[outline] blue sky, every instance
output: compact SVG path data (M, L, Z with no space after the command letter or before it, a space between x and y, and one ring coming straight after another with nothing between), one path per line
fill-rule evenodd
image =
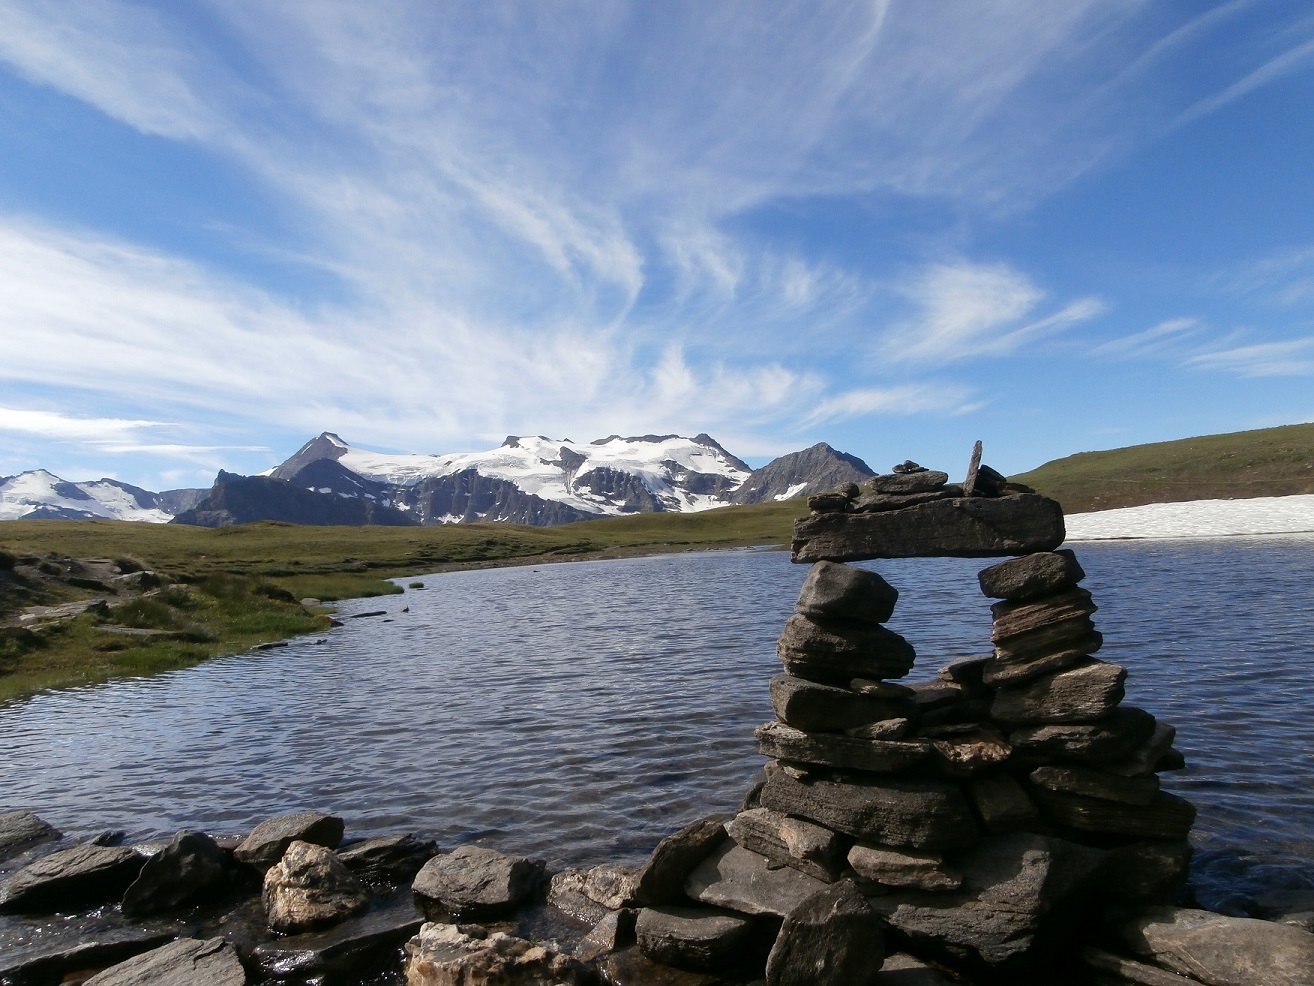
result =
M824 440L883 469L907 457L960 474L978 437L992 466L1013 473L1080 451L1314 420L1314 7L1292 0L883 2L482 2L283 0L0 0L0 476L42 466L71 481L110 476L155 489L209 484L217 468L250 473L272 466L323 429L365 448L449 453L494 447L509 433L587 440L612 434L707 432L753 464Z

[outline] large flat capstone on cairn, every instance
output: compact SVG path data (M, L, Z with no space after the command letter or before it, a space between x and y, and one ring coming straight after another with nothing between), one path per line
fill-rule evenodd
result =
M1096 609L1074 553L1058 549L1066 537L1060 505L980 464L979 442L963 485L949 485L947 475L906 462L889 475L808 498L811 515L796 522L793 560L813 563L776 649L785 671L769 682L775 720L756 730L767 777L726 825L726 838L689 874L684 893L722 915L739 915L779 929L765 967L769 984L878 983L885 952L901 950L987 981L1039 981L1075 960L1092 916L1110 904L1171 900L1185 881L1194 808L1159 788L1158 772L1185 765L1172 744L1174 731L1145 711L1123 705L1126 670L1093 657L1103 642L1090 617ZM993 603L992 654L954 662L933 681L901 685L916 660L913 645L887 627L899 595L877 572L843 563L882 557L1013 557L980 572L980 587ZM813 915L833 911L844 920L817 920Z

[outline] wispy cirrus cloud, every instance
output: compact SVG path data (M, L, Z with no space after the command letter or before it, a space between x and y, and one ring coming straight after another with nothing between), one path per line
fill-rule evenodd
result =
M1314 336L1300 339L1261 343L1199 354L1185 361L1185 365L1196 368L1226 372L1246 377L1276 377L1314 375Z
M1179 348L1181 344L1202 330L1204 324L1196 318L1183 317L1166 320L1140 332L1107 341L1091 348L1089 354L1096 357L1120 360L1136 359L1156 355Z
M984 402L971 400L972 393L968 388L927 384L917 384L882 388L871 388L848 391L827 398L816 405L804 419L805 426L813 426L877 414L911 416L924 414L951 415L965 414L984 406Z
M171 423L147 420L97 417L81 417L60 412L20 408L0 407L0 431L15 433L49 439L105 443L120 443L134 438L143 431L176 427Z

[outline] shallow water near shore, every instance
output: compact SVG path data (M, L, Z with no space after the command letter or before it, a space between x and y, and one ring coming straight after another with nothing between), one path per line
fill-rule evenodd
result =
M315 807L345 816L350 838L410 831L437 839L444 849L468 840L566 865L639 861L663 835L704 814L732 810L761 769L751 731L771 716L766 681L779 670L773 647L806 572L781 552L749 550L486 570L418 577L427 587L401 596L347 602L341 616L386 609L386 615L350 620L327 635L167 674L44 695L0 711L0 809L30 808L73 836L122 828L131 840L158 838L183 828L238 834L272 814ZM1127 700L1175 725L1189 769L1165 778L1165 787L1199 806L1193 887L1204 904L1241 913L1314 888L1314 611L1314 540L1306 536L1237 540L1076 544L1107 644L1098 656L1128 667ZM990 560L936 559L869 562L902 592L891 626L919 650L912 679L928 678L952 659L989 652L990 613L974 577Z

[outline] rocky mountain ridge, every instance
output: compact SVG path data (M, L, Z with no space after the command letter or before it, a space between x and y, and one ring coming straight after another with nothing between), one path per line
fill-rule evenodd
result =
M778 458L756 471L705 433L689 438L674 435L610 436L584 444L538 436L508 436L499 447L485 452L438 455L377 453L353 446L328 431L309 441L283 463L261 476L245 477L221 471L212 490L180 490L157 494L110 480L72 485L41 471L0 479L0 518L107 518L215 526L266 520L311 524L428 524L491 521L545 526L635 513L699 511L736 503L759 503L812 493L874 475L862 460L822 444ZM95 498L96 491L105 491L105 504ZM77 486L77 496L64 489Z

